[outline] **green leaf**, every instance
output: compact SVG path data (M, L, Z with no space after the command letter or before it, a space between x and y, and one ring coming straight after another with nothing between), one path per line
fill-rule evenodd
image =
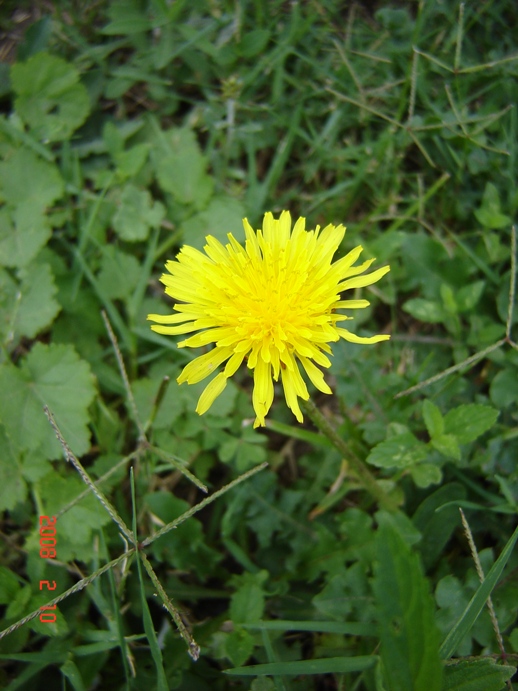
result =
M455 459L456 460L460 460L461 456L461 452L457 438L457 437L452 434L443 434L432 439L431 443L434 448L446 457Z
M0 511L14 509L17 504L25 500L27 493L27 487L22 475L19 458L12 447L12 444L7 436L4 425L0 423Z
M370 669L376 665L379 658L375 655L368 656L342 657L286 662L278 662L253 665L224 670L225 674L241 676L280 675L292 675L335 674L354 672L360 672Z
M145 142L134 146L125 151L121 151L115 154L114 159L117 166L117 174L123 179L135 176L140 171L146 160L151 147L149 143Z
M439 323L444 321L446 315L441 304L421 298L413 298L403 304L403 310L405 311L418 320L427 323Z
M462 287L456 294L456 300L459 313L460 312L465 312L474 308L479 301L484 289L486 282L482 280L480 280Z
M516 668L508 665L498 664L492 659L484 658L486 659L466 660L462 660L445 666L445 670L443 691L502 691L506 682L514 675Z
M423 416L427 430L431 438L433 438L442 434L444 429L444 420L439 408L435 404L428 400L423 401Z
M20 271L21 284L17 286L12 285L10 292L10 303L7 307L13 318L9 326L11 332L9 340L16 345L22 336L32 339L46 327L52 323L60 310L60 304L54 299L57 289L51 269L48 264L35 264ZM2 277L3 272L0 272L0 291L4 289ZM0 333L4 331L1 324L4 320L0 324ZM0 306L0 320L3 310Z
M150 229L159 226L165 215L165 208L159 201L153 203L152 195L146 190L138 188L130 183L123 188L119 207L113 219L113 226L118 235L124 240L131 242L141 241L147 239Z
M406 468L414 465L424 460L428 454L427 446L421 442L410 432L405 432L378 444L373 448L366 461L375 466L383 468Z
M242 39L239 46L240 53L246 58L250 58L262 52L265 48L270 38L271 32L266 29L255 29L245 34Z
M237 200L231 197L222 196L211 199L207 209L190 218L182 224L185 242L201 251L206 243L206 236L211 235L224 244L228 243L228 233L232 233L238 242L244 241L244 233L242 220L246 215L244 206Z
M417 487L426 488L433 484L438 484L442 481L443 475L441 468L431 463L421 463L411 467L410 472L413 480Z
M265 594L263 586L269 575L267 571L262 570L255 574L245 573L234 579L240 585L231 597L230 612L230 616L234 624L238 624L252 622L257 622L263 615L265 603Z
M499 416L499 411L491 407L478 404L464 404L448 412L445 417L445 433L454 435L460 445L473 441L483 434L493 426Z
M50 206L64 194L64 183L57 167L53 164L43 160L27 148L20 148L0 163L0 199L13 206L22 205L30 205L32 209L44 210Z
M0 397L0 419L4 424L8 435L16 449L39 449L45 457L51 459L60 457L63 452L43 411L43 405L47 405L53 414L65 439L75 454L79 456L87 452L90 445L90 434L87 426L89 419L87 409L95 395L94 381L87 363L81 359L70 345L47 345L37 343L18 368L8 362L0 368L0 390L10 392L9 397Z
M30 149L20 149L0 163L0 201L6 202L6 206L0 210L0 265L11 267L22 267L27 265L36 255L49 239L51 231L48 221L44 214L45 209L61 197L64 191L63 181L56 166L40 159Z
M244 664L252 654L254 647L254 637L247 631L243 628L238 626L225 638L224 648L227 656L234 665L238 666Z
M112 245L107 245L103 250L100 272L98 276L98 284L105 294L111 299L126 299L131 295L139 280L140 274L140 265L135 256L126 253Z
M496 586L513 550L518 537L518 527L517 527L497 560L493 565L483 581L478 588L462 615L443 642L441 646L440 652L442 659L449 659L455 652L458 646L465 636L470 632L472 627L477 619L491 593Z
M40 52L32 56L24 63L15 63L10 70L13 89L17 96L15 100L15 109L39 139L50 142L68 139L73 132L81 126L86 119L90 109L89 97L85 87L79 80L79 74L75 67L59 57Z
M510 407L518 401L518 368L509 366L499 371L491 382L490 389L490 397L492 402L499 408Z
M377 545L378 564L375 570L374 588L380 619L381 647L381 657L385 673L387 691L441 691L443 670L439 655L439 634L435 622L435 607L417 555L412 553L407 545L392 526L383 525L378 532Z
M501 213L500 199L497 187L489 182L486 185L481 206L474 213L477 219L485 228L496 229L511 225L512 221L511 218Z
M458 507L466 496L466 491L463 485L456 483L450 483L438 489L427 497L419 506L412 519L416 526L422 534L422 539L419 546L425 568L430 567L441 554L453 532L460 523L460 518ZM445 504L449 505L441 510Z
M170 194L178 201L185 204L194 203L198 208L202 208L207 202L212 193L213 183L213 178L206 174L206 160L202 154L194 133L189 128L173 128L166 132L159 131L153 154L158 182L162 189Z
M15 598L16 594L20 588L20 586L18 578L11 570L4 566L0 566L0 604L7 604Z

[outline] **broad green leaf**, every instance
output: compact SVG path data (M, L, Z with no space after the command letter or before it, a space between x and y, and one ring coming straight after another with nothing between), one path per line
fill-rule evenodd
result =
M413 298L403 304L403 310L405 311L418 320L427 323L439 323L445 320L446 315L443 308L439 303L421 298Z
M181 224L184 235L184 241L190 245L200 250L206 245L206 236L211 235L220 241L224 245L228 243L228 233L232 233L238 242L244 241L243 219L246 215L245 209L241 202L231 197L218 196L212 199L206 209Z
M10 70L13 89L16 93L15 106L16 111L29 126L37 137L46 142L62 141L66 139L83 124L90 110L90 102L86 88L79 80L79 74L75 67L59 57L40 52L32 56L24 63L15 63Z
M61 457L63 452L43 411L43 405L47 405L53 414L66 441L76 455L83 455L90 447L90 434L87 426L89 419L87 410L95 395L95 387L88 363L80 359L74 349L68 345L45 345L38 342L18 367L8 363L0 367L0 390L9 392L9 397L0 397L0 421L4 423L6 430L16 449L39 449L45 457L51 459Z
M425 568L429 568L439 557L455 529L460 525L460 515L458 509L460 502L466 498L466 488L459 483L451 483L443 486L428 496L419 506L412 518L414 523L422 535L422 539L418 546ZM439 510L445 504L449 505L443 509Z
M478 404L464 404L448 412L445 417L445 433L454 435L460 445L473 441L483 434L493 426L499 416L499 411L491 407Z
M51 229L44 213L32 205L28 204L11 209L5 207L0 210L0 265L8 267L23 267L32 261L51 236Z
M164 206L158 201L154 202L150 193L146 190L137 188L133 185L129 184L124 187L121 197L119 207L113 219L113 226L118 235L124 240L131 242L142 241L148 237L150 229L159 226L165 214Z
M220 560L222 556L207 545L204 539L203 527L200 521L192 517L176 528L155 541L151 548L156 559L172 564L177 568L198 572L202 577L206 577ZM165 524L171 522L190 509L190 504L166 492L153 492L145 495L145 509Z
M51 205L64 194L64 183L57 167L52 163L42 160L28 148L22 148L17 150L0 163L0 200L7 202L10 206L25 205L30 205L32 210L36 209L43 210Z
M516 668L508 665L498 664L495 660L486 658L485 659L463 660L445 666L443 691L502 691L505 686L505 682L514 675Z
M431 463L426 463L426 462L410 467L410 473L413 480L417 487L426 488L433 484L438 484L442 481L443 475L442 471L440 467Z
M117 166L117 174L123 179L135 176L140 171L146 160L151 147L149 143L146 142L138 144L125 151L117 152L114 157L115 162Z
M375 466L383 468L406 468L414 465L424 460L428 454L427 446L421 442L411 432L405 432L378 444L373 448L366 461Z
M56 166L39 158L27 147L16 151L0 163L0 201L7 203L0 211L0 265L11 267L23 267L30 263L49 238L51 233L49 222L44 213L46 209L62 196L64 189L63 181Z
M231 595L230 616L234 624L242 624L250 622L255 622L261 618L263 614L265 603L265 594L263 586L268 578L268 572L264 570L254 574L244 572L240 577L235 577L235 581L239 584L237 590Z
M212 194L213 178L206 174L206 160L202 154L194 133L189 128L175 128L165 132L159 131L153 153L158 181L160 186L164 191L169 193L178 201L185 204L192 203L198 208L203 208Z
M10 569L5 566L0 566L0 604L7 604L13 600L20 587L19 579Z
M250 58L262 52L266 46L272 33L266 29L256 29L246 33L243 37L240 43L239 48L240 53L245 57Z
M24 501L27 495L27 488L22 473L19 456L15 452L11 442L7 436L4 425L0 423L0 511L14 509L18 503Z
M137 284L140 276L140 266L138 261L135 256L126 253L112 245L109 245L103 249L100 272L98 276L98 284L105 294L111 299L123 299L127 298L131 295Z
M475 216L480 223L486 228L493 229L498 229L512 224L511 218L501 213L500 199L497 187L489 182L486 185L481 206L474 211Z
M518 368L507 366L497 373L490 385L490 397L492 402L499 408L510 407L518 401Z
M374 590L378 606L381 638L381 657L384 669L387 691L441 691L443 671L439 655L439 633L436 627L434 602L417 556L409 548L394 528L384 524L378 532L377 543L378 564L375 569Z
M464 636L468 634L479 615L492 591L496 586L513 550L518 537L518 526L498 558L473 596L464 612L441 645L440 652L442 659L448 659L453 655Z
M280 675L304 675L361 672L374 667L377 663L379 658L375 655L369 656L341 657L285 662L278 662L253 665L224 670L225 674L241 676Z
M484 289L486 282L481 280L462 287L456 294L456 300L459 312L464 312L473 309L479 301Z
M240 626L237 626L232 632L225 637L225 651L232 664L238 666L244 664L252 654L254 647L254 638L250 633Z
M56 523L57 537L57 558L66 562L70 559L88 559L92 552L94 532L109 524L111 519L108 513L103 507L95 495L91 492L59 517ZM42 503L43 514L53 516L62 508L66 506L86 489L86 485L75 471L63 476L52 470L36 483L37 491ZM39 536L36 532L27 539L26 546L27 550L38 554L39 546Z
M431 440L431 445L438 451L445 456L459 461L461 457L461 452L458 441L456 436L452 434L441 434Z
M45 328L52 323L60 310L60 305L54 298L57 292L52 272L49 264L35 264L20 271L21 284L16 285L13 281L9 281L7 273L0 271L0 296L0 332L7 343L16 345L22 336L33 338ZM1 303L7 298L7 305Z
M432 439L442 434L444 429L444 422L443 417L438 407L432 402L426 399L423 403L423 418L429 434Z
M378 510L374 516L379 527L383 526L387 526L399 535L410 548L421 540L421 534L406 514L399 512L390 512L383 510Z

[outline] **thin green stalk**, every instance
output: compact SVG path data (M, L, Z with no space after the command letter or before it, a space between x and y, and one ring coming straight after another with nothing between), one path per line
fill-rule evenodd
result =
M396 511L398 507L396 501L391 497L381 488L376 479L362 460L355 455L344 440L339 435L337 431L318 409L310 398L308 401L301 400L301 406L321 432L330 440L333 445L346 459L349 464L356 474L360 482L368 493L377 500L380 506L385 509L392 512Z

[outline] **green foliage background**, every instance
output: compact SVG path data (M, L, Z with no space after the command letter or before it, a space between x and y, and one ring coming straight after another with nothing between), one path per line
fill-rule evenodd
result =
M47 404L69 446L108 498L128 526L136 525L141 540L188 511L205 496L186 475L187 468L211 493L266 460L268 465L145 549L150 564L202 650L195 663L147 575L131 558L59 603L55 625L33 620L0 639L0 687L13 689L250 689L254 691L322 689L498 691L509 686L518 650L518 557L512 552L518 502L518 360L513 285L516 269L511 229L517 210L517 5L511 0L464 5L451 1L418 3L262 2L123 0L3 5L0 74L0 509L3 513L0 555L1 630L50 601L39 581L57 581L53 597L124 552L119 530L101 505L68 462L42 409ZM298 426L278 394L265 431L253 430L250 373L243 367L210 412L201 418L193 411L204 384L178 387L174 379L196 352L177 350L175 340L151 333L145 315L171 310L157 278L183 242L202 249L207 233L225 242L228 231L242 240L245 215L257 227L265 211L287 209L314 224L344 223L349 227L340 253L362 243L366 255L393 267L386 279L365 291L373 305L355 318L357 333L391 332L392 341L372 347L336 343L333 366L326 376L336 396L312 396L353 452L367 463L400 507L396 514L378 509L334 446L307 421ZM57 559L39 557L39 515L57 515ZM488 578L483 592L457 508L463 507ZM101 312L111 320L136 402L133 410ZM509 663L497 663L500 646L484 602L489 591ZM133 466L135 510L132 501L129 467ZM171 382L156 400L164 376Z

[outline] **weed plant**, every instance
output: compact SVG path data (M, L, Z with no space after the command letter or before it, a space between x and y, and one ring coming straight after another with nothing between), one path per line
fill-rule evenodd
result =
M0 687L13 691L113 689L299 691L497 691L511 688L518 654L516 520L518 505L518 355L515 301L518 122L517 4L512 0L377 3L183 0L60 0L55 2L5 3L0 12L0 506ZM337 256L362 243L366 257L392 268L381 283L354 292L372 303L353 322L357 333L391 333L391 341L367 348L346 342L334 344L332 368L325 374L334 396L312 392L304 424L297 423L278 394L263 429L254 429L250 372L242 366L208 414L194 412L204 382L179 387L176 379L187 362L203 352L176 348L176 339L151 332L145 315L171 311L157 279L184 243L201 250L209 233L224 243L229 232L243 242L243 217L257 229L265 211L307 218L307 228L343 223L349 227ZM353 458L370 470L389 502L383 506L366 491ZM42 546L41 516L55 517L55 554Z

